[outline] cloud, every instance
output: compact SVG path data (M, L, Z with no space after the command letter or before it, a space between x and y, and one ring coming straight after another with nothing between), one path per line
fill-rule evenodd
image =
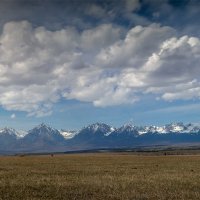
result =
M13 113L10 117L11 119L15 119L16 117L15 113Z
M86 9L86 14L90 16L92 16L96 18L102 18L106 16L107 14L107 12L100 6L96 4L91 4L93 5L89 5L87 11Z
M200 85L199 77L200 71L199 67L200 55L200 42L199 38L184 36L183 37L177 38L174 37L167 40L162 44L158 53L154 54L156 58L155 62L153 62L153 65L156 66L154 70L150 72L151 84L157 84L153 87L147 89L151 91L151 92L155 92L162 93L162 98L166 100L187 99L200 98L200 91L199 93Z
M134 11L140 8L140 4L139 0L126 0L125 3L126 10L130 12L133 11Z
M179 114L187 113L187 114L191 112L191 111L193 112L197 112L198 114L200 106L200 104L198 103L194 103L196 104L182 105L178 105L164 108L152 110L150 111L148 111L144 112L148 114L153 113L162 113L160 114L167 113L165 114L173 113L171 114L176 113L181 113Z
M118 25L117 21L119 17L123 17L122 13L129 12L129 13L137 11L140 6L139 0L128 0L124 1L106 0L102 1L94 0L72 0L64 1L56 0L52 1L46 0L41 1L37 0L30 0L27 2L23 0L0 0L0 30L7 22L25 19L29 21L36 26L43 26L51 30L58 30L66 26L76 26L78 29L83 30L86 28L93 27L95 23L95 25L99 25L103 23L112 23L114 20Z
M48 29L42 26L34 27L29 21L20 21L16 22L12 21L5 24L0 39L0 105L6 109L12 111L24 111L28 113L28 116L45 116L51 114L53 105L63 99L74 99L85 102L92 102L95 106L99 106L103 107L124 104L133 103L137 101L141 98L145 98L145 94L149 93L153 94L156 98L161 98L168 101L179 99L191 99L200 97L199 63L200 57L200 39L197 37L192 37L188 35L182 36L178 36L176 30L170 27L157 24L153 24L146 26L136 26L127 30L123 27L107 23L82 30L78 30L74 27L70 26L54 31Z
M147 60L152 54L152 53L157 51L159 49L159 45L168 38L174 35L175 31L172 28L168 27L161 27L157 24L153 24L151 25L146 27L140 26L136 26L128 31L124 39L119 41L105 49L102 50L97 56L97 62L106 67L108 66L113 67L119 67L123 68L125 67L138 68L142 67Z
M25 21L19 22L8 22L4 27L0 39L1 46L0 47L0 93L1 91L0 103L6 110L16 110L25 111L32 115L42 116L51 113L51 107L68 91L79 89L79 87L83 87L93 81L97 81L101 69L99 69L92 64L93 55L92 54L107 46L111 43L119 39L121 29L105 24L89 30L86 30L79 34L75 28L71 27L57 31L50 31L43 27L33 28L29 22ZM67 98L71 98L72 94L70 93ZM109 33L113 33L111 38ZM93 98L89 97L88 101Z

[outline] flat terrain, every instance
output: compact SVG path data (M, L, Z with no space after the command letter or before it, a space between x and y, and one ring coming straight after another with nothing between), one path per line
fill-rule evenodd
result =
M134 155L130 153L101 153L97 154L85 154L63 155L54 155L52 158L50 155L40 156L29 156L19 157L21 156L0 157L0 199L5 200L20 200L25 199L29 200L44 199L63 199L67 200L75 199L86 200L95 199L102 200L106 199L113 200L123 200L132 199L143 200L147 199L158 200L172 200L181 199L188 200L193 199L195 200L200 199L200 156L196 155L192 156L186 155L181 156L173 155L169 156L147 155Z

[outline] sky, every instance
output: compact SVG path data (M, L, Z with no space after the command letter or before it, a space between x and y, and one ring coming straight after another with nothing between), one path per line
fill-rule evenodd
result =
M195 0L67 0L0 0L0 127L8 126L13 128L27 130L41 123L46 123L58 129L78 129L91 123L102 122L118 127L126 123L132 123L138 125L162 125L172 122L200 122L200 23L199 19L200 13L200 1Z

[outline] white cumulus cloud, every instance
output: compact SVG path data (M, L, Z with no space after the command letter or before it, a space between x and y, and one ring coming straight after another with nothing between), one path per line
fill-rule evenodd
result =
M20 21L18 22L9 22L4 25L0 38L0 105L4 108L11 111L23 111L27 112L29 116L39 116L50 115L52 112L52 106L62 98L71 99L87 102L91 102L96 106L108 106L132 103L137 101L147 93L153 93L157 99L159 97L169 101L179 99L200 98L200 70L199 66L200 56L200 39L196 37L190 37L189 35L178 37L175 30L170 27L153 24L146 26L136 26L127 31L121 27L110 24L103 24L96 27L87 29L80 31L73 27L68 27L55 31L51 31L44 27L34 27L27 21ZM130 2L137 3L136 1Z

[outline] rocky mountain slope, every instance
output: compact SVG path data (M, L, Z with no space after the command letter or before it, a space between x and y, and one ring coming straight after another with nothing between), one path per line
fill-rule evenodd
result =
M200 126L192 124L174 123L168 124L164 126L135 126L131 124L126 124L121 127L117 128L108 125L103 123L96 123L85 127L78 131L73 131L65 130L61 129L60 131L44 124L41 124L26 132L24 131L17 131L11 128L6 128L0 129L0 152L46 152L63 151L92 149L103 148L131 148L148 145L148 146L159 145L177 145L184 144L182 145L200 144Z

